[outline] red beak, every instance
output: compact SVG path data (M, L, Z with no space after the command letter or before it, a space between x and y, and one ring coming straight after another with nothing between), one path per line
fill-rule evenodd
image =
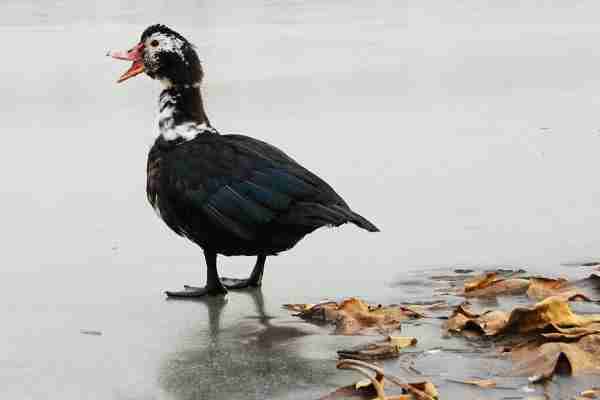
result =
M130 68L119 77L117 83L120 83L132 77L144 72L143 57L142 59L143 54L144 44L140 43L131 49L125 52L121 52L117 51L113 52L108 52L107 56L108 55L116 59L127 60L133 62Z

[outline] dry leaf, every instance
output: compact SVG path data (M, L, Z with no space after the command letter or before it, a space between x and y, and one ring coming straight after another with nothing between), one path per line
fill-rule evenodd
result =
M574 339L597 332L600 328L600 315L578 315L572 312L566 299L559 297L551 297L531 307L517 307L508 315L502 311L488 311L482 314L477 314L470 311L462 305L457 308L449 318L445 326L447 330L455 332L472 331L489 336L508 333L522 333L540 332L549 339L554 338Z
M391 336L390 335L387 339L392 345L400 349L412 346L415 346L417 343L417 339L413 337Z
M506 326L502 329L502 333L510 332L519 333L526 333L534 331L541 331L547 329L558 331L563 328L584 327L590 325L595 322L600 322L600 315L588 315L584 316L573 313L568 303L564 298L558 297L550 297L531 308L521 307L515 308L511 313Z
M462 380L448 379L449 381L464 384L477 386L481 388L492 388L496 387L496 382L493 380L488 379L486 380Z
M565 279L561 278L556 279L540 277L533 277L529 279L530 284L526 294L532 299L540 301L553 296L561 297L569 301L593 301L581 291L571 283Z
M584 399L595 399L600 398L600 388L594 388L587 390L580 393L578 398L577 399L583 398Z
M353 385L345 386L326 396L319 400L356 399L364 399L366 398L380 400L437 400L439 395L436 387L430 382L406 383L402 382L399 378L385 374L382 369L372 364L357 360L347 359L338 361L337 368L342 369L349 369L358 372L369 380L369 385L364 381L360 381ZM387 396L384 391L384 384L385 380L392 382L402 390L405 394L395 394Z
M454 332L460 332L468 330L489 336L494 335L505 326L508 320L508 316L505 312L499 311L489 311L482 314L476 314L467 309L464 305L459 305L445 324L446 330Z
M408 308L400 306L376 306L370 305L357 298L348 298L339 303L331 302L318 304L300 312L295 316L314 322L327 322L335 324L335 334L346 335L377 333L389 333L400 328L401 321L410 318L421 318L420 314Z
M466 297L486 297L513 294L521 294L526 292L529 286L529 282L527 279L519 278L504 278L500 276L495 272L489 272L482 276L477 277L472 280L465 282L463 295Z
M569 340L577 340L586 335L600 333L600 323L593 323L583 327L561 328L562 327L553 326L554 331L556 332L542 333L542 336L547 339L564 341Z
M339 388L333 392L325 396L320 398L319 400L340 400L353 399L368 400L377 399L377 393L374 387L372 386L369 380L369 385L363 386L357 388L355 384L348 385L343 387Z
M283 304L283 306L282 307L290 311L301 312L307 311L315 306L314 304Z
M390 336L382 341L368 343L344 350L337 351L339 358L347 358L361 360L377 360L398 357L402 348L416 345L418 339L411 337Z
M490 297L502 295L526 294L531 298L537 301L543 300L549 297L562 297L570 301L593 301L589 293L586 293L581 286L588 286L591 284L600 289L600 277L592 274L589 278L576 282L570 282L563 278L529 277L504 277L495 272L489 272L464 283L464 287L462 293L465 297Z
M406 390L411 394L418 400L424 400L437 399L439 395L436 387L430 382L421 382L417 383L410 383L406 384L411 388Z
M515 375L529 376L532 382L538 382L549 378L556 373L563 374L577 375L582 374L600 374L600 334L587 335L575 343L563 343L557 342L545 343L540 346L536 343L524 346L514 350L511 353L512 358L516 365L513 371Z
M494 282L500 279L496 272L489 272L479 276L465 282L464 287L465 292L473 291L477 290L482 289L489 286Z

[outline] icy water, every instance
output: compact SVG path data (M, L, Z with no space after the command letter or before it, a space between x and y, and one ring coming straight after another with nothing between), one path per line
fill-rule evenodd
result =
M391 303L428 297L420 277L442 268L499 266L521 267L551 275L584 276L590 271L561 267L561 263L600 257L600 197L597 156L600 143L600 5L596 2L524 2L300 1L101 2L1 1L0 6L1 57L0 82L3 146L0 160L2 259L0 277L2 287L0 349L0 391L6 399L315 399L358 377L335 369L335 350L357 338L340 338L290 317L280 304L356 295L374 302ZM246 133L277 145L331 183L353 208L376 223L383 232L373 235L351 227L318 231L283 256L268 259L262 292L232 293L228 298L194 302L166 301L161 291L203 282L203 260L199 249L170 233L145 202L145 159L153 138L158 85L143 76L118 86L114 81L127 66L104 56L107 50L131 48L147 24L166 23L195 42L206 71L204 92L210 119L221 132ZM452 367L472 376L486 367L486 362L435 351L416 366L439 378ZM527 397L522 381L514 381L509 392L480 393L446 384L438 387L445 398ZM420 350L466 346L458 340L442 341L436 329L407 325L404 332L420 336ZM222 259L220 271L229 276L246 276L254 262L248 258ZM571 395L569 383L551 393L557 398ZM394 284L411 279L417 284Z

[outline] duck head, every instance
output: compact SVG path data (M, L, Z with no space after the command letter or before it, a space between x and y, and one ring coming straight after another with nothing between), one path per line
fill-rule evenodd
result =
M201 82L203 75L201 64L192 44L180 34L163 25L157 24L149 27L142 33L139 43L129 50L121 52L117 51L107 53L112 57L118 59L132 61L131 67L118 78L119 83L138 75L143 72L153 79L159 80L167 88L178 86L190 86L197 85Z

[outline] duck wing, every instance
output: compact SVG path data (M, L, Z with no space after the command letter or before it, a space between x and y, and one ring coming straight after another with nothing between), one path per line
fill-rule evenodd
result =
M196 138L171 150L165 160L165 167L162 177L165 194L180 219L202 216L219 229L247 241L257 240L275 226L301 228L308 232L325 225L340 225L346 222L352 222L371 231L378 230L375 226L359 215L351 211L343 199L324 181L300 165L276 147L261 141L241 135L201 135ZM182 219L181 226L188 225Z

